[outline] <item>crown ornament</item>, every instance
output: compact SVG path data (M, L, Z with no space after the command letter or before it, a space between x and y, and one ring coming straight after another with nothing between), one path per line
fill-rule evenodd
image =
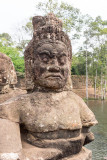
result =
M69 50L69 51L71 55L72 50L71 52L71 44L70 40L68 36L62 29L62 21L56 17L53 13L49 13L48 15L43 17L41 16L37 16L33 17L32 21L34 33L33 32L33 37L36 45L39 41L46 40L48 40L53 42L56 41L61 41L66 45Z
M53 13L49 13L48 15L43 17L41 16L37 16L33 17L32 24L33 22L33 27L34 31L38 32L36 31L38 30L45 30L47 28L49 29L47 30L51 32L55 29L60 30L62 30L62 21L57 18ZM52 27L53 29L51 29Z

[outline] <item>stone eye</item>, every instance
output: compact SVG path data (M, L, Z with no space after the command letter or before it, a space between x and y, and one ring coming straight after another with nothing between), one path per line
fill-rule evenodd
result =
M60 64L63 65L66 63L66 57L67 56L63 55L58 58L60 59L58 59Z
M41 52L40 55L41 60L46 63L48 62L50 58L48 53L46 52Z
M5 71L5 69L0 69L0 73L4 73Z

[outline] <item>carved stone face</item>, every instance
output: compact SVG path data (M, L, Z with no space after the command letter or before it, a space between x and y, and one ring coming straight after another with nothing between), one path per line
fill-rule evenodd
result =
M0 60L0 86L5 86L7 82L7 75L6 68L3 62L3 60Z
M35 86L36 84L38 85L46 88L55 89L59 89L64 87L67 81L69 68L68 63L68 52L66 47L65 44L59 41L60 42L53 43L45 42L47 43L42 43L34 52L34 68L35 82Z

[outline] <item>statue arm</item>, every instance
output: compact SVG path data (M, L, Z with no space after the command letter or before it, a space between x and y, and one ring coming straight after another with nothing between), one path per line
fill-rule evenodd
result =
M89 109L85 102L80 98L79 102L80 112L80 116L83 128L84 127L90 127L96 125L98 123L93 112Z
M19 158L22 147L20 135L19 123L13 122L7 119L4 119L0 118L0 160L3 160L1 159L5 160L5 159L7 160L7 158L13 160L11 159L15 159L16 156L18 160L18 158Z
M13 160L13 159L15 160L15 156L16 158L17 159L21 159L19 158L21 155L21 151L22 147L20 134L19 119L19 114L17 110L17 103L12 101L7 101L4 103L0 104L0 160L5 160L9 159Z
M82 100L78 102L81 102L79 106L80 106L80 114L82 125L82 133L83 133L85 137L84 141L84 145L88 144L89 143L94 140L94 134L90 131L90 127L96 125L98 123L93 112L89 109L85 102L81 99Z

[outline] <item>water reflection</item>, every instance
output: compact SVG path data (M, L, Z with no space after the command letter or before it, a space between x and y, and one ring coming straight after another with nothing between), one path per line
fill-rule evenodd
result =
M96 101L92 100L94 101L88 101L87 104L92 111L93 111L95 115L97 120L98 120L98 125L95 126L91 129L95 136L95 140L91 143L87 145L87 148L91 149L93 153L93 160L102 160L107 159L107 101L103 102L104 101Z

